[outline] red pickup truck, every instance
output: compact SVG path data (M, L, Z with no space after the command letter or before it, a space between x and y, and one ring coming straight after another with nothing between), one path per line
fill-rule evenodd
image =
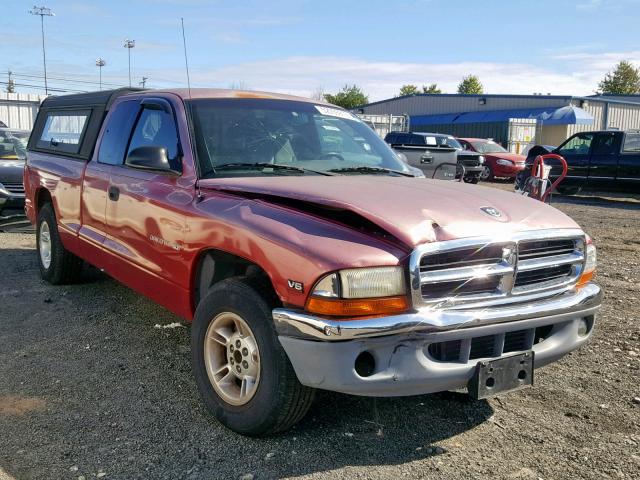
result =
M27 216L36 225L38 260L42 277L54 285L78 280L83 262L88 262L191 322L193 371L206 408L229 428L246 435L263 435L287 429L306 414L317 388L370 396L401 396L465 388L477 399L532 385L534 371L584 344L590 338L601 299L601 289L592 282L596 261L595 246L574 221L552 207L508 192L452 182L415 178L393 151L354 115L335 106L292 96L227 90L121 90L47 98L42 104L30 139L24 176Z

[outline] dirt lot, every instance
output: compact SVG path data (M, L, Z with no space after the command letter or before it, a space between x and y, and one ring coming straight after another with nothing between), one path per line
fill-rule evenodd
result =
M292 431L274 438L259 440L245 439L222 428L203 411L189 367L189 328L157 329L180 319L101 274L89 271L85 284L54 288L39 280L32 233L0 233L0 265L3 280L0 292L0 479L89 479L93 478L216 479L320 478L324 479L467 478L553 479L566 478L640 478L640 404L640 352L640 205L621 202L564 199L555 205L578 221L594 238L599 249L599 280L607 295L592 343L537 374L535 388L487 401L473 401L464 395L451 393L400 399L368 399L328 393L320 394L308 417Z

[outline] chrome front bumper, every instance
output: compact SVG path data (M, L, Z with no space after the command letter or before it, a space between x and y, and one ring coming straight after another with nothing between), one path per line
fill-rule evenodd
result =
M527 297L505 299L505 303L509 301L514 302L501 306L451 309L439 309L432 307L423 307L412 313L359 320L350 319L342 320L333 320L310 315L301 311L284 309L274 309L272 313L278 335L311 340L338 341L399 334L429 333L544 317L570 318L579 315L593 315L601 304L602 292L598 285L591 283L580 289L572 289L557 295L537 300Z
M275 309L273 315L279 338L301 383L308 386L358 395L377 396L403 396L464 388L473 375L478 359L468 353L474 340L494 336L504 342L505 335L523 331L536 332L538 328L547 327L549 331L543 340L531 343L531 348L535 353L535 367L541 367L560 358L588 341L593 330L595 315L602 301L602 290L594 283L579 289L572 289L551 297L531 302L521 302L500 307L448 310L423 308L413 313L360 320L330 320L312 316L295 310ZM441 361L431 356L429 348L433 343L460 341L467 349L467 353L454 361ZM375 371L367 377L356 373L355 362L364 351L375 359ZM586 335L579 332L579 323L585 319L591 327ZM511 354L500 349L497 358Z

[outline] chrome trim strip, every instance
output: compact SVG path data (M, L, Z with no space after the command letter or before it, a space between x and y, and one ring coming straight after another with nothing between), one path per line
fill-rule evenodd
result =
M512 265L503 262L492 265L483 265L472 267L447 268L442 270L436 270L421 273L420 278L421 284L428 284L453 281L458 280L466 280L481 277L510 274L508 273L513 273L514 269Z
M580 253L571 253L571 254L543 257L535 259L519 261L517 268L518 272L528 271L551 267L577 263L582 263L584 260L584 256Z
M364 319L348 319L334 320L313 316L302 311L285 309L274 309L272 315L278 335L320 341L339 341L399 334L425 334L438 333L467 328L540 318L553 318L559 321L594 315L600 307L603 293L598 285L591 283L580 289L571 289L559 294L533 303L521 297L520 303L504 305L500 307L480 307L470 310L446 310L424 307L413 313Z

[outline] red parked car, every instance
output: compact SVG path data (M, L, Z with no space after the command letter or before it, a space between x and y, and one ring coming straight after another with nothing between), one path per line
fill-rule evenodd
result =
M85 261L191 322L192 368L205 407L228 428L246 435L265 435L285 430L300 420L311 406L316 388L366 396L405 396L465 388L474 398L483 398L533 385L534 369L555 361L589 341L601 300L601 289L591 281L596 267L596 246L572 219L550 206L513 193L454 182L418 178L374 132L349 111L324 103L286 95L241 91L196 89L161 91L124 89L47 98L42 103L28 145L25 179L27 216L36 226L37 261L42 279L54 285L80 280ZM195 408L187 398L184 408ZM172 366L153 365L159 371Z
M500 145L492 140L476 138L457 138L466 149L480 153L485 156L485 167L481 177L482 180L490 180L496 177L502 177L513 178L521 171L525 168L525 156L509 152Z

